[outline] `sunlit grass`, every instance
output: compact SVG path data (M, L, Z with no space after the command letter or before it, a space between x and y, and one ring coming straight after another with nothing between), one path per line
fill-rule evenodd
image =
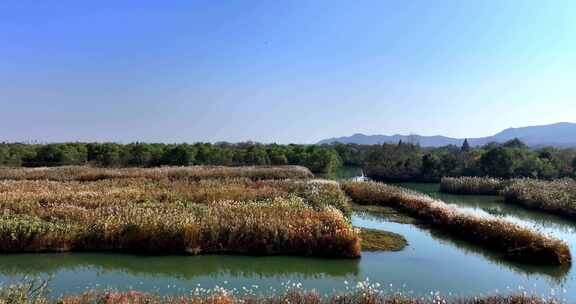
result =
M480 217L466 213L441 201L420 193L406 189L375 182L343 182L342 187L355 203L373 205L389 206L400 210L415 218L419 219L431 226L457 237L499 252L509 259L538 264L552 264L556 265L571 264L571 256L568 246L563 242L524 227L498 219Z
M236 253L257 255L281 254L356 257L360 255L359 240L356 232L340 211L332 207L327 207L317 210L307 205L298 196L257 202L220 201L209 205L179 202L163 203L134 203L90 209L80 209L73 212L58 207L39 215L18 214L11 211L4 211L0 228L0 252L68 251L99 251L104 250L191 254L216 253Z
M373 229L361 228L360 232L360 236L362 240L362 250L367 251L399 251L405 248L408 244L405 238L398 234L386 231L377 230Z
M280 197L287 198L294 196L302 198L306 204L319 209L323 207L332 206L340 210L346 215L350 215L350 206L347 197L336 182L316 180L272 180L254 181L250 179L244 178L191 181L162 179L134 178L130 179L115 179L86 182L71 181L67 182L49 181L10 180L0 181L0 206L18 213L33 214L42 214L48 212L83 213L83 208L90 209L121 205L131 203L156 203L177 202L211 204L215 202L226 200L243 201L258 201Z
M576 218L576 181L569 178L551 181L532 179L519 179L503 180L485 177L458 177L456 178L443 178L441 182L441 191L446 193L461 194L496 195L503 196L507 203L513 203L524 207L556 214L572 218Z
M504 197L506 202L513 203L526 207L549 212L576 219L576 181L571 179L565 179L553 181L548 181L529 179L518 179L511 182L501 191L501 195Z
M445 177L441 179L440 188L442 192L454 194L466 194L489 195L497 195L504 186L504 181L500 179L487 177Z
M176 179L197 180L215 178L230 178L243 177L260 180L267 179L295 179L312 178L313 176L309 169L299 166L248 166L242 167L208 166L171 167L149 168L123 168L119 169L101 168L82 166L66 166L64 167L20 168L0 168L0 179L24 180L87 181L92 181L106 179L133 178L161 179L166 178L173 180Z
M313 180L254 180L247 178L194 180L164 178L141 177L133 178L122 177L91 181L15 180L0 181L0 252L87 251L127 251L187 254L228 253L259 255L283 254L347 257L358 257L360 253L360 240L348 217L350 210L347 197L336 182Z

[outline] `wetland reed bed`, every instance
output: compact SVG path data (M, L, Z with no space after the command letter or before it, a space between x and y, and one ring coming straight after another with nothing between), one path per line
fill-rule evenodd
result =
M483 177L442 177L440 184L440 191L446 193L454 194L487 195L498 195L504 184L503 180L497 178Z
M86 181L20 179L0 181L0 253L70 251L118 251L188 254L227 253L257 255L288 254L355 258L360 256L360 239L346 215L349 211L348 199L335 182L312 180L254 180L249 177L226 179L207 179L203 180L175 179L165 176L160 178L147 176L129 177L124 176Z
M506 203L515 204L527 208L554 214L572 219L576 219L576 181L572 179L567 178L550 181L526 178L506 180L484 177L453 177L449 178L443 178L441 182L441 191L446 193L459 194L494 195L498 195L502 197Z
M569 248L564 242L509 222L499 219L481 217L464 212L441 201L420 193L403 188L376 182L343 182L342 187L355 203L361 204L386 206L395 208L415 218L432 227L450 235L493 250L502 254L505 258L516 261L536 264L571 265L571 256Z
M65 181L93 181L107 179L136 178L157 179L167 178L172 180L176 179L199 180L205 179L232 178L237 178L242 177L256 180L275 179L304 179L311 178L314 176L309 169L301 166L290 166L246 166L240 167L218 166L187 166L177 167L173 166L150 168L104 168L84 166L41 167L35 168L0 168L0 180L42 180Z
M518 179L512 181L500 191L500 195L504 198L505 202L519 205L527 208L544 211L573 219L576 219L576 181L572 179L564 179L549 181L530 179Z

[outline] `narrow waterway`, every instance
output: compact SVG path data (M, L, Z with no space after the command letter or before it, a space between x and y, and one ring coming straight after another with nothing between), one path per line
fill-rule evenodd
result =
M576 221L571 220L555 215L549 214L535 210L527 209L517 205L504 203L502 198L494 196L460 195L444 194L439 191L439 184L419 183L400 183L398 185L427 194L431 196L442 200L447 203L454 204L461 208L486 216L498 217L561 239L568 243L573 253L576 252Z

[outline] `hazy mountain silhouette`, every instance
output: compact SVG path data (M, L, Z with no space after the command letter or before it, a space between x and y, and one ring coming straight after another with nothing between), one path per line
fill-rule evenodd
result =
M576 147L576 123L571 123L564 122L555 124L536 126L532 126L517 128L510 128L491 136L479 138L468 138L470 145L474 146L483 145L492 142L496 142L501 143L516 138L520 139L529 146L545 146L568 147ZM326 139L319 142L319 144L327 144L336 142L345 143L368 144L396 143L399 141L417 143L422 146L431 147L436 147L448 145L461 145L465 138L454 138L443 136L400 135L394 135L390 136L382 135L366 135L357 133L351 136Z

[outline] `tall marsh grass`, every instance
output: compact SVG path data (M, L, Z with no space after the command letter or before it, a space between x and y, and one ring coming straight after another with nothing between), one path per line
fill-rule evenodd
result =
M224 200L243 201L258 201L280 197L287 198L294 196L302 198L305 203L317 209L328 206L332 206L340 210L346 215L350 214L349 199L336 182L320 180L270 180L256 181L246 178L225 179L192 181L184 180L134 178L133 179L103 180L88 182L81 182L75 181L65 182L38 180L8 180L0 181L0 207L7 208L25 214L51 207L58 209L64 209L68 212L78 211L78 207L91 209L103 207L145 202L162 203L175 201L208 204Z
M442 177L440 185L440 191L445 193L458 194L494 195L498 195L500 190L504 187L505 184L503 180L495 178L485 177Z
M513 260L538 264L571 265L571 256L568 246L561 241L520 226L498 219L484 218L465 213L441 201L420 193L402 188L375 182L343 182L342 187L355 203L388 206L398 209L446 233L462 239L494 250L501 253L507 258Z
M313 176L309 169L299 166L245 166L241 167L211 166L168 167L150 168L123 168L119 169L101 168L82 166L66 166L61 167L21 168L0 168L0 180L43 180L66 181L93 181L107 179L134 178L160 179L167 178L172 180L176 179L199 180L204 179L233 178L244 177L256 180L273 179L301 179L312 178Z
M36 180L0 180L0 253L54 251L128 251L191 254L213 253L264 254L284 254L353 257L360 256L359 236L345 215L349 210L348 199L336 183L311 180L277 180L255 181L248 178L200 181L138 178L123 178L89 182Z
M190 254L217 253L232 253L258 255L283 254L354 257L361 255L358 235L340 211L330 206L318 211L304 204L301 199L295 197L290 199L280 198L265 202L249 202L223 201L208 205L176 202L162 204L136 203L92 209L82 209L78 212L58 212L58 209L41 217L5 212L0 233L0 252L7 253L49 251L127 251Z
M572 179L563 179L551 181L525 178L519 179L503 180L485 177L459 177L455 178L443 178L441 182L441 191L446 193L461 194L494 195L499 195L503 197L505 202L566 217L576 219L576 181Z
M500 193L504 198L506 202L520 205L524 207L545 211L574 219L576 219L576 181L572 179L564 179L552 181L547 181L531 179L517 179L509 183Z

